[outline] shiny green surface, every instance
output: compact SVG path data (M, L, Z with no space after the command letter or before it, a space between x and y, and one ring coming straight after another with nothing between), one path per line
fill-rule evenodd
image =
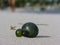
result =
M21 29L17 29L15 33L17 37L21 37L22 36L22 32Z
M25 37L36 37L38 35L38 31L39 31L37 26L33 23L29 22L30 23L26 23L22 26L23 34Z

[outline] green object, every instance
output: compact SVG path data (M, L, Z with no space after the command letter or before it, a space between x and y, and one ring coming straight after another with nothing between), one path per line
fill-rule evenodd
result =
M15 33L17 37L21 37L22 35L22 30L21 29L17 29Z
M30 22L27 23L26 23L22 26L22 30L23 36L31 38L36 37L38 34L39 29L38 28L34 23Z

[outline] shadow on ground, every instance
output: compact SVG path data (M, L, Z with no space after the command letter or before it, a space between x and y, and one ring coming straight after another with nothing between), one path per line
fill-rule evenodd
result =
M38 37L34 37L37 38L50 38L52 36L36 36Z

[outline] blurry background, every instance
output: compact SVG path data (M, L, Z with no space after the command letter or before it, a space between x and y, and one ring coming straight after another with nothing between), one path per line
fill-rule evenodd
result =
M22 8L27 7L35 8L43 10L48 9L46 10L53 9L58 9L59 11L60 7L60 0L16 0L16 6L17 8L21 8L22 6ZM8 0L0 0L0 7L9 7Z

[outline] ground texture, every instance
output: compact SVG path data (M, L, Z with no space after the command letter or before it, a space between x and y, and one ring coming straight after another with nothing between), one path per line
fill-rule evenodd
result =
M19 11L13 12L12 12L8 10L9 11L5 10L4 11L0 11L0 45L60 45L60 15L58 14L40 14L32 13L28 13L24 12L24 13ZM10 30L10 27L11 25L16 26L16 30L17 28L21 28L24 23L26 23L27 22L31 22L35 23L38 27L39 29L39 33L37 37L36 38L32 38L20 37L16 37L15 34L15 30Z

